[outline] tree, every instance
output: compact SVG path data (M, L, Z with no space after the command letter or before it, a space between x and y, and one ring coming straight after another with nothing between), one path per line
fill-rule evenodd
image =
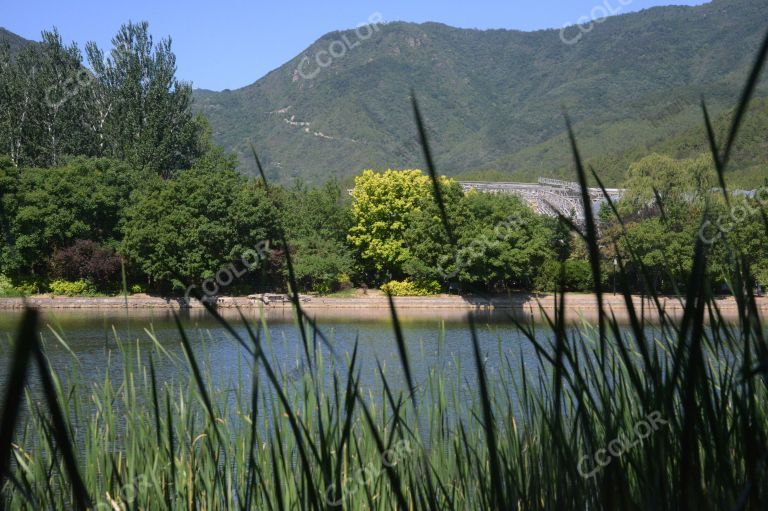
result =
M128 161L136 167L151 169L168 178L174 170L190 168L195 159L202 154L201 135L205 130L203 120L191 114L191 85L176 79L176 58L172 51L170 38L164 39L155 45L149 32L147 22L124 24L112 41L113 47L108 57L92 42L86 45L88 60L94 72L96 84L91 100L97 115L91 128L98 143L99 154Z
M419 170L388 170L384 172L376 172L367 170L355 178L355 185L352 191L353 202L352 207L353 224L349 231L348 239L367 269L396 278L403 275L403 264L410 258L403 236L408 227L412 212L417 209L431 196L430 179Z
M83 66L81 53L75 44L65 46L58 31L42 32L42 42L27 47L12 59L7 47L0 48L0 151L9 155L15 166L49 167L58 165L64 155L104 156L129 162L135 168L147 168L167 177L176 170L190 168L194 160L210 149L210 131L204 118L191 113L191 85L175 79L176 65L169 38L155 45L146 22L124 24L115 38L108 58L93 42L86 46L91 71Z
M697 158L678 160L665 155L652 154L631 165L629 169L625 196L617 203L617 208L624 221L623 227L606 207L601 211L603 243L603 256L609 260L618 254L625 263L629 278L637 289L645 289L642 267L650 280L649 285L655 290L664 291L683 290L688 280L699 223L708 206L716 203L710 190L717 182L710 156L703 154Z
M717 184L716 176L710 155L702 154L698 158L680 160L654 153L630 165L625 184L626 192L621 202L621 213L626 214L636 214L645 211L652 216L657 214L658 200L669 210L683 203L690 205L702 200L705 195L710 193L710 189Z
M300 284L307 288L320 293L326 294L332 291L339 283L341 277L350 273L353 265L352 259L348 250L336 240L316 234L301 238L291 244L292 253L295 275Z
M90 140L85 129L90 113L85 101L91 82L89 72L81 66L81 54L76 45L65 46L59 33L55 31L43 32L41 43L27 46L16 58L12 59L6 49L0 52L0 146L9 155L16 166L33 166L44 167L58 165L63 155L92 154Z
M27 49L12 60L8 45L0 45L0 145L3 153L8 155L13 165L17 167L24 163L29 143L33 131L32 123L38 103L39 90L37 90L33 79L34 67L34 49Z
M165 180L158 177L148 179L146 185L132 195L122 228L124 236L120 250L135 266L151 278L157 287L166 291L173 287L180 289L193 285L200 286L203 280L215 276L217 271L234 264L238 273L244 269L243 256L254 251L259 243L274 239L276 222L271 203L260 185L232 170L216 170L193 168Z
M19 204L20 170L14 166L10 158L5 156L0 156L0 275L7 275L22 266L22 262L18 253L14 236L15 220Z
M539 269L547 260L556 259L558 244L566 243L567 235L555 220L536 214L516 196L470 193L465 198L468 219L458 231L459 245L459 279L467 285L484 288L500 285L505 288L532 288Z
M353 268L353 257L346 240L347 233L351 225L351 218L348 198L337 180L331 179L322 186L310 189L299 182L292 189L285 192L282 200L283 222L291 249L291 253L296 277L304 288L324 293L332 291L339 283L339 278L348 278ZM285 276L288 269L284 269Z
M721 201L713 205L706 228L702 230L703 238L710 242L710 265L713 277L717 283L723 283L732 273L731 268L736 256L742 257L744 262L748 264L753 278L763 285L768 285L768 225L764 222L768 217L768 204L760 200L737 197L731 199L729 208Z
M552 259L545 262L539 270L535 282L535 286L537 290L549 292L561 291L594 292L594 280L589 261L582 259L568 259L564 261L559 261Z
M13 255L4 260L2 271L40 275L48 272L48 258L58 248L68 247L77 239L87 239L109 246L115 246L119 237L118 224L134 185L142 179L124 164L103 159L91 159L79 157L67 161L64 165L48 169L25 169L14 176L7 174L4 183L13 182L9 189L11 196L3 200L8 202L9 224L8 235L13 244Z
M99 290L116 289L116 284L120 281L121 259L112 248L104 247L91 240L75 240L71 246L55 250L51 259L52 273L54 277L71 281L86 280L96 285Z
M412 210L409 216L408 225L403 234L402 239L408 250L407 259L403 264L403 272L417 282L428 282L435 281L443 283L456 279L461 262L458 258L457 247L453 246L443 222L439 207L430 193L419 201L419 207ZM442 184L441 191L449 223L454 234L462 232L465 224L469 219L469 213L461 186L453 180L445 180Z
M37 120L38 138L38 155L33 164L37 166L57 166L64 155L94 155L92 141L85 129L92 112L86 102L88 89L92 86L92 78L90 72L81 66L81 52L74 43L68 47L64 46L61 36L57 31L43 32L42 42L38 45L39 57L37 61L37 86L43 94L43 100Z
M643 289L640 264L642 264L651 280L650 285L656 290L670 291L675 289L684 290L690 274L697 229L693 222L675 225L659 217L656 217L629 224L625 235L619 238L617 245L620 255L627 265L628 273L634 276L637 287ZM638 261L633 260L633 252Z
M538 270L544 262L556 257L559 244L567 239L567 234L554 220L537 215L518 198L510 195L471 192L465 195L456 182L442 189L450 224L456 237L456 247L452 246L442 222L439 211L433 200L429 200L413 213L403 237L408 247L409 258L403 266L405 273L416 280L460 283L464 287L487 289L495 286L531 289Z

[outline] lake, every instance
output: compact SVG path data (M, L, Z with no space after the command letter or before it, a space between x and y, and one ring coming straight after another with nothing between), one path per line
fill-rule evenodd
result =
M107 371L119 380L124 372L120 346L133 352L136 347L143 356L158 349L153 338L169 353L180 360L184 358L180 337L172 312L164 310L45 310L42 314L41 334L46 354L54 371L63 377L76 377L79 384L103 383ZM337 371L342 381L346 380L347 361L358 341L362 388L380 385L377 376L377 361L396 384L404 385L393 327L386 315L346 311L335 314L321 314L316 320L329 342L330 348L316 338L328 373ZM474 356L470 333L463 314L439 309L402 315L402 326L416 383L426 380L431 371L441 372L454 377L458 368L469 390L475 383ZM216 319L204 311L181 311L180 317L194 352L204 370L211 373L218 388L235 385L250 373L251 356ZM478 340L489 377L497 374L501 363L519 364L521 358L534 373L538 364L532 343L522 335L505 313L486 312L476 316ZM263 332L266 348L276 367L290 380L298 380L307 368L301 336L292 311L268 311ZM12 341L22 313L18 311L3 311L0 315L0 388L5 384L12 351ZM154 357L159 383L171 381L179 375L179 366L166 357ZM238 316L230 311L223 311L227 319L235 323L235 330L247 340L248 333ZM243 312L254 329L263 323L256 312ZM36 378L30 378L30 387L36 388Z

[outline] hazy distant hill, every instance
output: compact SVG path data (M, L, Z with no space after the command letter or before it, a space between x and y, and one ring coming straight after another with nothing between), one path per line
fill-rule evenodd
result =
M17 53L27 45L33 44L33 42L15 34L0 26L0 44L8 44L12 55L13 54Z
M408 95L411 88L416 91L429 125L439 169L448 174L489 169L501 172L508 179L528 180L540 175L571 176L570 155L563 133L562 107L566 107L576 124L578 137L587 158L625 153L628 149L653 145L700 123L698 100L703 93L716 115L733 106L762 35L768 28L768 0L717 0L699 7L661 7L606 19L574 45L564 44L558 29L533 32L458 29L439 24L388 23L362 42L353 31L327 33L303 53L246 88L221 92L196 90L196 107L210 118L217 141L240 155L244 171L255 170L248 144L253 141L271 176L285 181L299 176L315 181L334 175L346 177L365 168L422 166ZM338 56L344 39L354 46L323 70L313 61L318 52L333 46ZM305 76L320 68L314 79L303 79L297 69L305 56L311 59L302 69ZM606 177L611 183L622 179L620 172ZM565 39L578 34L571 28Z

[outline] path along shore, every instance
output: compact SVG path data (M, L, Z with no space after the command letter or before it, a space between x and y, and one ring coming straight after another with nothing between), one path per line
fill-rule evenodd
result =
M536 294L513 294L502 296L469 296L441 295L426 297L398 297L393 299L397 310L406 316L443 317L454 314L460 316L472 311L486 312L495 311L508 314L521 319L528 318L540 319L543 312L552 315L555 309L554 295ZM203 305L197 300L191 300L189 304L182 298L167 298L144 295L135 295L111 297L67 297L44 295L23 298L0 298L0 310L20 309L29 306L41 309L72 310L159 310L203 309ZM386 296L380 295L345 297L330 297L302 296L302 307L310 314L320 316L327 315L388 317L389 305ZM248 297L217 297L216 306L220 309L264 310L268 312L290 311L292 305L285 295L252 295ZM581 319L591 320L597 317L597 302L594 295L569 293L565 298L566 317L571 321ZM626 304L622 295L605 294L604 299L605 309L621 320L627 320ZM725 318L736 319L738 312L737 305L733 297L722 297L714 301ZM660 297L660 303L671 317L680 317L683 310L683 300L676 297ZM647 318L651 319L656 316L656 306L646 298L635 296L633 300L637 311L644 310ZM768 297L757 298L758 309L762 317L768 317Z

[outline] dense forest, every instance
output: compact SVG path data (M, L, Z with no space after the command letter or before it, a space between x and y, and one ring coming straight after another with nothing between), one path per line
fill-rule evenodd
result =
M358 287L380 287L396 294L428 294L443 291L477 292L552 291L562 274L567 290L586 291L594 288L585 247L567 220L539 216L517 197L463 192L457 182L444 176L440 182L453 241L442 227L429 176L418 170L359 171L350 194L335 178L314 187L298 181L267 186L260 180L238 172L236 157L213 144L206 118L192 114L190 86L176 78L175 58L169 39L154 43L146 23L123 25L108 52L88 43L85 63L78 47L65 45L57 32L45 32L41 42L12 53L7 46L0 55L0 294L107 294L127 291L183 295L193 285L212 295L288 289L286 259L290 258L301 290L326 294ZM726 198L712 191L718 184L705 146L688 144L686 153L672 154L669 148L625 164L627 194L616 206L624 222L621 226L604 206L599 220L606 287L620 260L626 267L627 280L618 284L636 291L680 292L690 273L691 254L697 236L714 246L711 262L714 284L723 284L730 255L722 246L743 246L756 280L768 284L768 242L761 224L768 210L768 188ZM697 228L706 208L711 218L706 231Z

